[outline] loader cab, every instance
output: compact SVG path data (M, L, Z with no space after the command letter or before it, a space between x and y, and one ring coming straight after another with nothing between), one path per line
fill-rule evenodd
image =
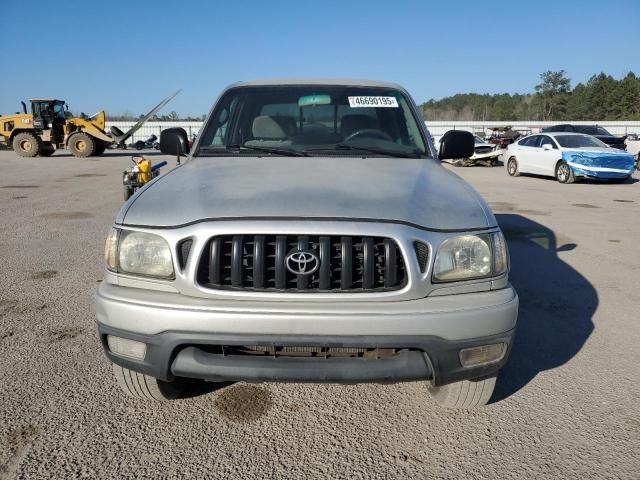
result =
M55 129L56 126L64 124L65 120L66 105L63 100L49 99L30 99L33 118L33 127L38 130L44 130Z

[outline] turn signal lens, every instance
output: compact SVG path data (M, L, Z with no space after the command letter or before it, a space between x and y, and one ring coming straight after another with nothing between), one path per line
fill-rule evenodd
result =
M119 337L115 336L109 335L107 337L107 343L110 351L119 356L130 358L137 360L143 360L146 353L146 345L145 343Z
M494 344L461 349L459 355L462 366L468 367L497 362L503 358L507 350L506 345L504 342Z
M117 246L118 242L119 230L114 228L112 228L107 238L105 246L105 262L108 270L113 271L117 271Z
M507 270L508 266L508 256L505 239L502 232L497 232L492 234L493 246L493 265L494 275L498 275L503 273Z

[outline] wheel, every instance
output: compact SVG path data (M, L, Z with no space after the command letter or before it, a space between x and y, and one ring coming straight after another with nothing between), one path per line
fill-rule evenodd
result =
M429 386L428 389L433 399L441 406L445 408L461 408L470 409L480 407L485 405L489 402L494 390L497 376L493 376L475 380L465 380L450 384L438 387Z
M125 185L124 188L124 200L126 201L132 196L135 191L133 187L129 185Z
M98 140L96 142L96 149L94 153L95 156L99 156L103 154L105 152L107 144L104 141Z
M42 143L39 137L32 133L26 132L22 132L15 136L12 143L13 148L19 156L26 157L34 157L38 155L42 149Z
M141 150L145 148L145 144L144 142L139 140L140 141L136 141L133 145L136 149L137 150Z
M74 156L82 158L89 157L95 154L97 146L97 142L95 138L83 132L72 134L68 142L68 148Z
M557 164L556 171L556 178L560 183L569 184L574 183L575 179L573 171L569 165L563 161Z
M45 157L49 157L53 155L55 151L54 147L51 143L47 142L48 143L44 143L40 152L40 156Z
M507 165L507 170L509 175L513 177L518 177L520 174L517 161L515 157L512 157L508 160Z
M184 392L187 382L179 380L172 382L165 382L150 376L113 364L112 365L116 382L123 392L130 397L147 400L166 401L178 398Z

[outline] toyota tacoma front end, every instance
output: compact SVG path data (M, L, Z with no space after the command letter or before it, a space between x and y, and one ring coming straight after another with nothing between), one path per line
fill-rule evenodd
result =
M473 151L473 137L461 131L446 135L436 153L413 101L402 87L381 82L289 80L239 83L227 88L213 108L196 143L181 166L145 185L124 205L107 240L105 280L99 286L96 299L99 335L120 384L129 395L161 400L176 397L190 381L394 382L422 380L440 405L472 408L489 402L499 368L506 362L514 337L519 299L508 281L509 261L505 240L488 206L467 183L441 166L438 157L456 158ZM188 153L186 133L174 129L163 132L161 143L164 153Z

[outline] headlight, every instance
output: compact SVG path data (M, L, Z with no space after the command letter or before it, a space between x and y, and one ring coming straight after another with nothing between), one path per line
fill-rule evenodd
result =
M163 238L157 235L141 232L113 229L108 237L105 249L105 258L108 269L115 272L164 278L173 278L174 273L171 252L168 244Z
M448 239L441 244L436 256L434 267L433 278L435 282L443 282L458 281L485 278L500 275L506 271L508 262L506 246L501 231L491 234L465 235Z

